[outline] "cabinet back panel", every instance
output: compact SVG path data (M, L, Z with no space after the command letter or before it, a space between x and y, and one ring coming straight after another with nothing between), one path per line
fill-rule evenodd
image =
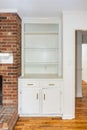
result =
M25 48L58 48L58 35L50 34L41 34L37 35L38 34L34 35L25 35L24 39L25 41L25 45L24 43Z
M53 32L57 33L59 29L59 28L58 24L34 24L36 23L32 24L34 23L28 23L30 24L25 24L24 28L25 26L24 31L25 32L41 32L39 33L44 32Z
M26 65L25 68L25 74L56 74L58 71L58 65Z

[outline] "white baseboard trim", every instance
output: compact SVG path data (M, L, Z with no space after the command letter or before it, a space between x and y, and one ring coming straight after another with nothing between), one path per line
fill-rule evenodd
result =
M83 97L82 94L83 93L78 93L78 95L77 93L75 97Z
M75 117L71 115L64 115L63 114L62 119L66 119L71 120L69 119L74 119Z

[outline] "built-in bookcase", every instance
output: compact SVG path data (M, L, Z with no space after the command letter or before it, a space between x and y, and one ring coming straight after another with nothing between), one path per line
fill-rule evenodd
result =
M60 25L59 23L24 23L23 26L23 60L23 72L25 76L28 76L32 78L62 78L62 49Z
M53 18L34 18L28 19L30 18L26 18L21 22L23 22L22 33L22 75L19 79L18 86L18 112L20 116L28 116L32 117L36 116L37 117L42 116L40 117L58 116L62 117L63 113L63 80L62 58L63 60L62 51L61 32L61 22L59 19Z

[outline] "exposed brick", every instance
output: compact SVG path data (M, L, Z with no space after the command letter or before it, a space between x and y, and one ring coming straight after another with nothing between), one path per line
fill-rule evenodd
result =
M13 54L13 64L0 64L0 75L4 76L3 77L3 105L17 105L18 101L17 102L18 98L18 88L17 90L18 86L18 76L22 75L21 74L21 68L20 70L21 66L21 20L19 16L15 13L0 13L0 52L12 52Z
M13 130L13 128L18 118L18 116L17 107L11 106L7 105L9 106L4 106L1 108L0 109L0 130Z
M3 17L5 16L1 17L0 16L0 20L5 19L7 19L7 17Z

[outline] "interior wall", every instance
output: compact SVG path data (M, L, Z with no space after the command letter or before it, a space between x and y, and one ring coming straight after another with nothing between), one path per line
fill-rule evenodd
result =
M82 81L83 79L86 83L87 81L87 43L83 44L82 45Z
M70 11L72 12L63 12L63 64L64 80L64 92L63 96L64 94L63 101L63 118L66 119L70 119L75 117L75 30L87 30L87 13L85 12L74 12Z

